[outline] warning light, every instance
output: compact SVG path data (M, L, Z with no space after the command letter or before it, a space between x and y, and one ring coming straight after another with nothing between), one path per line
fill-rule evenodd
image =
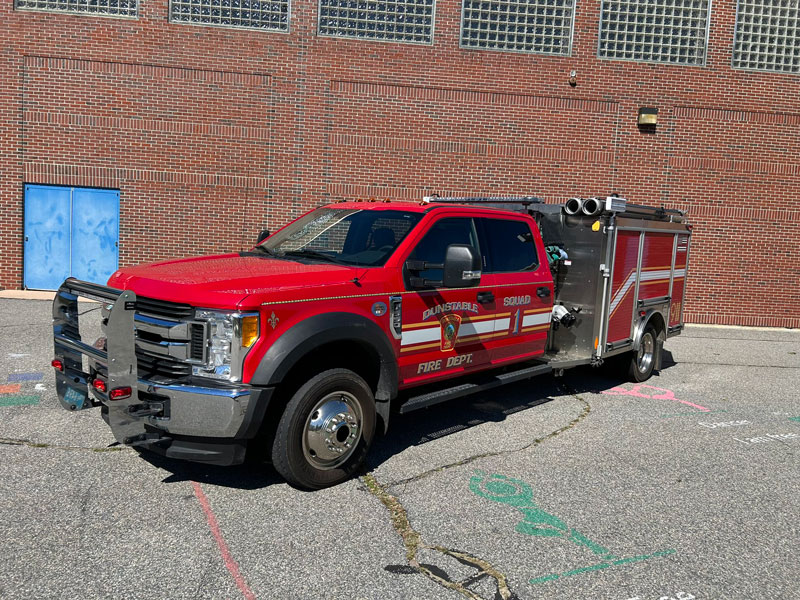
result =
M106 387L106 382L101 379L95 379L92 384L94 388L100 392L105 393L107 388Z
M51 361L51 366L58 370L62 372L64 371L64 367L63 362L59 359L56 358Z
M132 393L132 390L130 386L125 386L112 389L109 394L109 400L116 400L125 399L131 397Z
M599 339L600 338L596 337L594 343L594 349L597 350L599 343Z

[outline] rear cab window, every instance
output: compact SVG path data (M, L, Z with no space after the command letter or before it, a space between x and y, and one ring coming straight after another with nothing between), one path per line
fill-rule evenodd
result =
M484 273L505 273L535 271L540 263L535 242L535 238L528 223L521 220L484 218L479 218L480 224L484 262Z

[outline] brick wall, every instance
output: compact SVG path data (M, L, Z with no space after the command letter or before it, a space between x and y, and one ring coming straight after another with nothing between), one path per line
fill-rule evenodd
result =
M438 0L434 45L416 45L327 38L316 36L317 1L294 0L289 34L168 23L168 0L141 0L138 20L14 11L10 0L0 7L0 288L22 287L23 183L108 187L121 190L120 264L248 247L263 226L273 229L311 207L332 200L363 197L416 198L426 194L533 194L555 202L576 195L619 193L634 202L686 209L695 225L686 316L692 322L800 327L800 76L731 69L735 1L713 1L707 63L705 68L596 59L600 2L578 3L572 57L459 49L460 2ZM659 124L653 131L639 130L635 117L640 106L659 107ZM576 86L569 85L569 71L577 70Z

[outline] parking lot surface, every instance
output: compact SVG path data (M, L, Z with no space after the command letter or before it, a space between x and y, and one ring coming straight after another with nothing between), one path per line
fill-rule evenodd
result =
M331 489L310 493L291 488L264 464L218 468L167 460L116 445L97 408L71 414L60 407L54 389L49 301L0 298L0 532L4 548L0 569L0 598L403 598L685 600L692 598L800 599L800 469L800 331L693 327L667 342L664 369L644 385L628 384L607 369L576 369L559 378L542 377L393 419L388 435L377 439L364 475Z

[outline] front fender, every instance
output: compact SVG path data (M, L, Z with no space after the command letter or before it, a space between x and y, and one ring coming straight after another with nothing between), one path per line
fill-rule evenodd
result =
M278 386L294 366L307 354L318 347L330 343L340 341L357 342L375 351L380 358L380 373L375 396L376 402L389 402L397 395L398 381L398 371L396 358L392 345L384 331L370 319L357 314L345 312L319 314L303 320L292 327L280 336L269 348L263 357L251 380L251 385L264 386Z

